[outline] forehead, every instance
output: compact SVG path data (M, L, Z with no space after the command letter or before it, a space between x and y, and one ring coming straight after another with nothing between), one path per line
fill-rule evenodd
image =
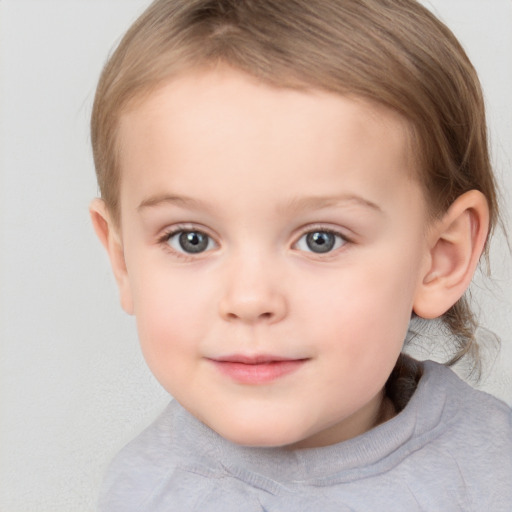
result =
M268 178L262 169L272 169L272 186L277 187L293 187L299 178L322 193L322 177L329 177L331 172L342 171L356 181L361 167L379 167L373 170L379 174L400 173L400 179L409 179L414 175L410 147L408 124L401 116L383 106L355 97L344 96L315 89L301 90L271 86L229 68L220 68L213 71L188 72L162 85L121 116L119 129L121 176L121 193L129 181L135 181L137 190L149 194L159 187L180 186L180 175L190 179L191 173L197 177L196 183L186 183L188 188L214 180L229 181L231 188L238 186L241 195L248 175L256 185L255 177ZM361 172L360 179L368 179Z
M331 112L334 118L338 113L332 109L335 103L343 103L356 111L363 122L371 120L376 124L380 122L407 130L410 125L402 115L378 102L349 93L345 94L324 90L317 86L305 83L285 81L285 85L279 85L279 79L274 83L265 82L256 77L223 64L213 67L187 68L183 71L135 95L122 110L120 118L121 129L137 117L137 122L144 118L148 120L163 107L178 113L183 105L187 103L188 113L187 118L199 111L208 114L214 112L226 115L228 106L247 111L272 106L271 110L265 112L275 118L284 113L289 116L289 110L299 108L298 114L324 113ZM217 105L224 110L216 109Z

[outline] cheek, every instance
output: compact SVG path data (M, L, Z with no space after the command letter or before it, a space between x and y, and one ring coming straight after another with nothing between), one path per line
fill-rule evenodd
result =
M315 323L310 319L305 323L313 326L312 336L315 332L318 343L329 341L334 351L342 351L349 361L355 361L374 357L378 354L385 354L387 348L393 354L400 349L406 334L411 314L415 285L415 281L407 267L409 258L397 258L395 254L389 254L382 252L377 259L374 253L371 258L360 258L357 264L352 266L349 271L340 272L339 277L323 288L322 299L315 302L309 313L318 318ZM308 317L308 307L303 310L304 317ZM312 293L306 291L305 296L312 297Z
M135 314L141 347L148 364L155 374L159 373L158 368L178 366L183 363L181 358L194 353L207 331L208 319L207 298L208 294L205 288L205 283L196 283L189 275L187 279L179 272L171 272L167 269L158 270L158 265L149 265L150 271L141 270L133 280Z

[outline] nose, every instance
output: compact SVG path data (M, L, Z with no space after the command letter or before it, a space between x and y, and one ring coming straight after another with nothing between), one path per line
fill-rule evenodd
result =
M226 270L227 277L221 298L219 302L219 313L224 320L232 322L238 322L250 324L265 323L269 324L278 322L286 316L288 307L283 288L283 282L279 277L277 269L269 262L264 262L262 258L257 258L253 256L250 260L246 259L241 262L231 262Z

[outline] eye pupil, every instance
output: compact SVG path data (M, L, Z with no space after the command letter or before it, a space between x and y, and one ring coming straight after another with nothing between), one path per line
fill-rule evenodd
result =
M307 234L306 238L306 242L309 249L314 252L318 253L322 253L329 252L334 247L335 243L335 236L331 233L318 231L320 232L314 232Z
M192 253L196 253L203 252L208 246L208 236L204 234L199 232L189 231L185 231L180 234L179 238L179 242L180 246L185 252Z

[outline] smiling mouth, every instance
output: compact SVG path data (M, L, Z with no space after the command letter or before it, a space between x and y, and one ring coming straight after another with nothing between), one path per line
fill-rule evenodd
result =
M266 355L253 356L233 355L214 359L209 359L218 370L222 374L228 377L238 383L254 385L268 383L286 376L300 369L308 360L307 358L297 359L284 358L276 356Z

